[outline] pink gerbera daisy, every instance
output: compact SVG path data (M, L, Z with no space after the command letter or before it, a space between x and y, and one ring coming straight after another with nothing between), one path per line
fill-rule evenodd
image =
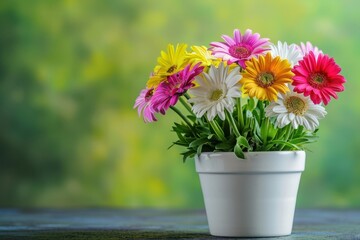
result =
M183 70L175 74L171 75L167 77L167 81L162 82L158 87L153 97L154 109L159 112L161 112L163 115L170 106L174 106L177 102L180 96L182 96L189 89L194 86L193 80L196 76L202 72L204 67L199 64L194 65L194 67L190 69L190 64L186 66Z
M154 110L153 105L152 98L153 100L154 89L152 88L147 88L142 90L141 90L140 94L137 98L135 102L134 108L138 108L138 112L139 116L143 115L143 118L145 122L150 122L157 121L157 120L154 115L156 111Z
M251 58L256 55L261 54L269 49L263 47L268 44L269 39L265 38L260 39L260 35L258 33L252 34L252 30L248 29L246 30L243 36L238 29L234 29L234 37L232 38L226 35L221 36L226 42L212 42L210 45L212 46L211 50L213 55L216 57L221 58L229 63L237 62L241 67L245 68L245 61Z
M335 63L334 59L325 54L319 53L317 57L315 55L312 51L304 57L292 70L295 75L293 78L294 91L300 93L304 93L305 96L310 96L311 100L316 104L323 102L326 106L329 102L331 97L338 99L336 92L344 91L344 87L343 85L346 81L344 77L340 74L341 68Z

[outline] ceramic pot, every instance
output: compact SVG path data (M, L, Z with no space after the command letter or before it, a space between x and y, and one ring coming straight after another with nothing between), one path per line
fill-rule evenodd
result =
M279 151L277 152L253 152L245 153L245 159L238 159L233 152L203 153L195 158L195 162L202 189L210 233L215 236L238 237L265 237L290 235L292 230L294 214L298 188L302 171L304 171L305 163L305 151Z

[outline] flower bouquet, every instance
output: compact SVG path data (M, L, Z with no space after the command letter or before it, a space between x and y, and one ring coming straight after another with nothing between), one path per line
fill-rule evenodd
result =
M141 91L134 106L147 122L157 121L156 114L165 114L170 108L181 118L182 122L175 122L172 129L179 137L173 144L183 146L186 150L182 153L184 161L204 152L234 152L237 157L245 158L244 152L304 150L305 145L315 141L320 119L326 115L325 105L333 98L338 99L337 93L344 90L345 79L340 73L341 69L333 59L309 42L298 45L279 42L275 44L248 29L243 34L236 28L232 36L222 35L224 42L211 42L209 48L205 46L192 46L189 52L186 44L168 45L166 52L162 50L157 64L150 76L145 89Z
M180 145L186 149L182 154L184 160L195 157L196 170L199 174L210 231L214 236L261 237L291 235L297 192L301 174L305 167L305 155L304 148L307 144L315 141L320 119L327 115L324 107L333 98L337 99L337 93L344 90L345 79L340 73L341 69L334 60L310 43L296 45L279 42L275 44L248 29L243 34L235 28L233 37L222 35L224 42L211 42L210 48L203 46L192 46L188 53L186 44L168 45L167 52L162 52L145 88L137 99L134 106L147 122L157 121L156 114L165 114L170 109L180 116L181 122L175 122L172 128L178 138L173 145Z

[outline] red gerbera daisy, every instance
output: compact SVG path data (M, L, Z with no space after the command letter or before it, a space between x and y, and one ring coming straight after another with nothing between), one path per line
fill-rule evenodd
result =
M338 99L336 92L344 91L344 87L343 85L346 81L344 77L340 74L341 68L335 63L334 59L325 54L320 53L316 56L312 51L303 58L304 59L299 61L298 65L294 66L293 72L295 75L293 78L294 92L302 93L306 96L310 96L311 100L316 104L320 104L322 101L326 106L329 102L331 97Z

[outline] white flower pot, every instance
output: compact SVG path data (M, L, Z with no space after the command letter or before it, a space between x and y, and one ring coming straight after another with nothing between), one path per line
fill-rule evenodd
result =
M238 159L233 152L203 153L195 159L196 169L199 174L205 205L210 232L210 234L215 236L240 237L265 237L290 235L292 230L297 193L300 180L301 174L305 166L305 151L279 151L277 152L253 152L245 153L246 159Z

